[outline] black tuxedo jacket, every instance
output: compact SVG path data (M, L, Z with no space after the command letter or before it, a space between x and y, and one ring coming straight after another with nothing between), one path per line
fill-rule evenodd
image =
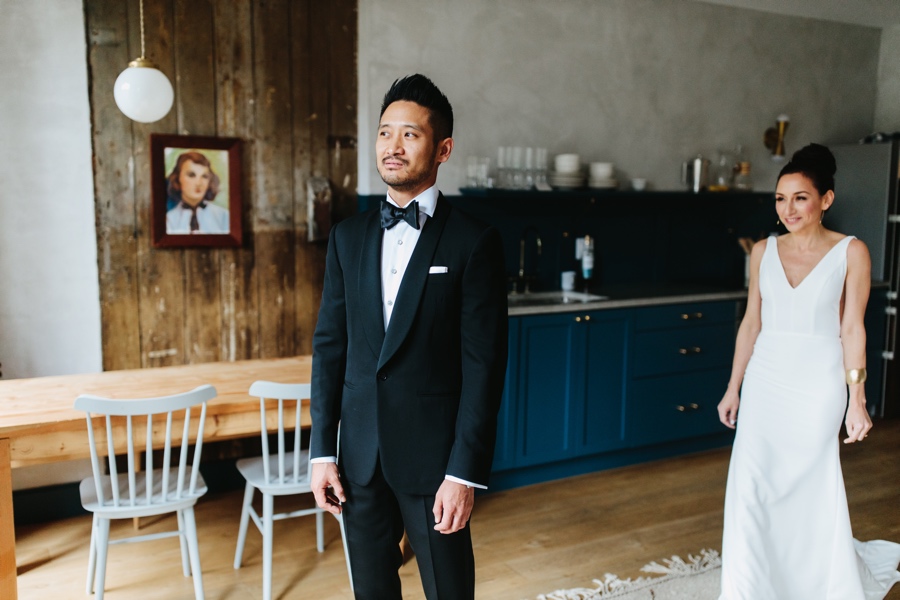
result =
M434 494L447 474L487 486L494 448L497 417L507 362L507 313L505 271L501 238L496 230L465 215L439 196L434 216L427 219L402 280L387 331L384 327L381 280L382 229L378 210L348 218L332 229L328 247L323 295L313 342L311 457L337 456L339 422L341 475L363 486L371 480L379 456L386 481L399 492L426 495ZM431 267L446 267L446 272L429 272Z

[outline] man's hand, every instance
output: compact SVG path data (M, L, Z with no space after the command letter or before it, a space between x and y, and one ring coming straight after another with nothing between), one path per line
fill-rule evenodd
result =
M437 492L433 512L435 519L435 530L443 534L454 533L464 528L468 522L474 505L474 490L462 484L445 479Z
M326 462L324 463L312 463L311 484L312 490L318 506L337 516L342 511L341 503L346 502L336 463Z

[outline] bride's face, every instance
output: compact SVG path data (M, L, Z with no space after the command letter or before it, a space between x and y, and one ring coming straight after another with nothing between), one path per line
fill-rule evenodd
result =
M777 183L776 192L776 211L781 221L790 232L798 232L810 227L816 227L821 223L823 214L832 204L835 195L830 190L823 195L818 192L810 179L799 173L783 175Z

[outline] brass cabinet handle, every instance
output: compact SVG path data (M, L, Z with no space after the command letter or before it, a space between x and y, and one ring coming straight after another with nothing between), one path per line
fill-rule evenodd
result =
M584 318L585 321L589 321L590 319L590 315L585 315Z
M702 349L698 346L694 346L689 348L679 348L678 353L682 355L697 354L701 353Z
M580 322L581 321L581 317L576 316L575 319L576 322Z
M590 315L586 315L582 317L580 316L576 316L575 319L576 322L581 322L582 320L586 321L590 321Z
M695 313L681 313L680 317L682 320L701 319L703 318L703 312L697 312Z
M700 409L699 404L695 403L691 403L686 406L684 405L676 405L675 408L677 411L682 412L696 411Z

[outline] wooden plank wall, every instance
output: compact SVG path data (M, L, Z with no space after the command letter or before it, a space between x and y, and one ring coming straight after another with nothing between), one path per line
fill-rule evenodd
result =
M356 76L357 0L144 0L146 55L172 80L176 96L172 111L161 122L145 125L130 121L115 107L112 91L115 78L140 51L139 0L85 0L102 320L104 370L287 356L309 353L321 292L326 244L307 242L306 181L317 174L331 181L336 221L356 211ZM155 249L150 242L150 171L149 138L151 133L237 137L243 140L244 247L233 249Z

